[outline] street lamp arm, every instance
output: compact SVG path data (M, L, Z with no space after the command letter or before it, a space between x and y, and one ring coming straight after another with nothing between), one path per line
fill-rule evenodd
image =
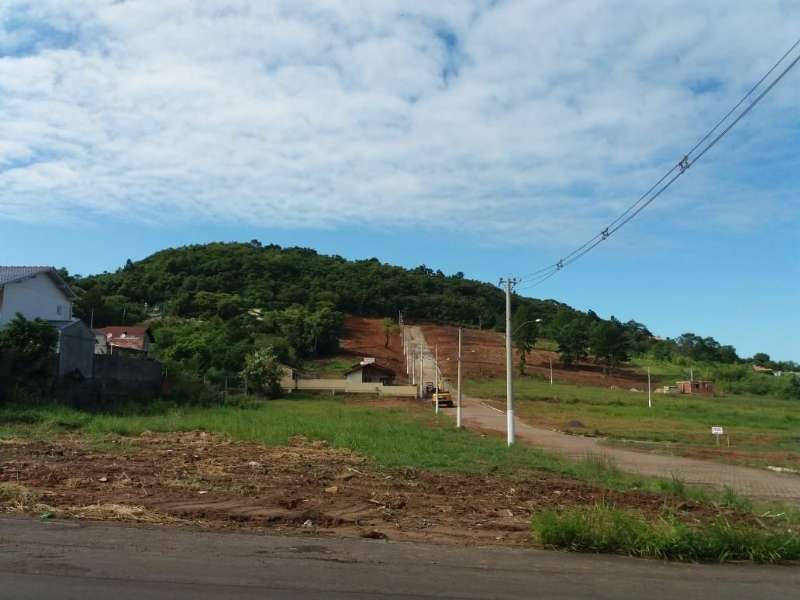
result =
M517 333L520 329L526 325L533 323L541 323L542 319L540 317L539 319L531 320L522 323L522 324L518 325L516 329L512 332L512 336Z

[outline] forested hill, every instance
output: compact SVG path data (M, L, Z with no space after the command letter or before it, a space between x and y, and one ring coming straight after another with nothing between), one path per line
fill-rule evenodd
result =
M423 266L410 270L382 263L376 259L349 261L339 256L325 256L305 248L282 248L276 245L263 246L255 241L249 243L216 243L163 250L139 262L129 262L119 271L79 279L74 283L83 290L77 313L87 321L94 309L95 325L101 326L124 317L130 322L157 308L161 314L185 317L207 317L215 315L228 319L252 309L280 310L295 306L314 307L323 305L346 314L382 317L396 316L399 309L409 318L490 327L502 322L504 307L503 292L492 285L464 278L460 273L450 276ZM523 300L543 317L571 308L554 301Z
M168 365L169 373L182 373L216 384L241 371L248 355L269 348L280 362L301 366L306 359L336 353L346 314L395 319L399 310L409 319L500 329L504 326L504 293L493 285L464 278L462 273L449 276L422 265L412 270L385 264L376 259L350 261L338 256L324 256L305 248L283 248L254 241L247 243L216 243L163 250L139 262L128 261L119 271L84 277L67 277L79 295L74 314L95 326L131 324L147 320L155 337L157 356ZM712 338L686 333L673 340L656 340L644 325L633 321L604 320L590 310L587 314L555 301L513 297L514 342L519 350L528 350L537 336L556 340L563 364L574 364L590 356L612 368L626 361L629 356L647 353L660 360L693 361L733 364L741 361L733 347L722 345ZM767 355L755 355L755 363L793 371L798 365L771 363ZM735 373L747 376L749 366ZM394 326L386 319L387 333Z

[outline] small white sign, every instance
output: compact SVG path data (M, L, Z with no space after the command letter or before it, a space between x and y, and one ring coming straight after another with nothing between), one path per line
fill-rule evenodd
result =
M724 433L723 427L713 426L712 425L711 432L714 435L723 435Z

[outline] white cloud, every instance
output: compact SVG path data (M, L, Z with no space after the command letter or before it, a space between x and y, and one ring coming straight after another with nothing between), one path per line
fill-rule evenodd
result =
M148 222L230 221L276 227L442 223L454 229L518 240L543 239L567 244L600 226L651 184L789 45L800 28L800 8L783 0L700 4L683 0L663 3L516 1L439 2L322 0L315 2L38 0L34 3L11 0L0 5L0 218L32 221L109 215ZM652 208L666 216L701 199L707 202L704 217L725 226L743 226L758 194L759 215L774 211L780 220L799 218L783 203L798 174L770 184L752 158L770 156L787 173L800 173L800 143L782 134L787 118L796 127L800 71L793 73L755 113L741 133L688 174L697 181ZM771 149L777 139L796 150L775 156Z

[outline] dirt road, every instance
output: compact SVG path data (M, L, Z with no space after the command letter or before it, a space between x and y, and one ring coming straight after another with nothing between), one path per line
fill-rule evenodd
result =
M643 475L663 477L675 476L689 484L716 487L729 486L740 494L757 499L771 499L800 504L800 476L789 474L781 474L753 468L680 457L651 454L604 446L599 439L577 436L532 426L516 419L516 428L518 440L551 452L577 459L589 456L603 457L612 461L622 470ZM476 398L464 397L462 418L466 427L473 426L488 430L505 431L505 414ZM425 338L419 327L408 327L407 330L416 343L427 349ZM443 409L449 413L454 414L454 409Z
M442 547L432 544L337 539L302 536L288 537L210 533L188 528L127 527L59 521L42 522L25 519L0 519L0 599L28 600L75 598L155 599L274 598L342 600L346 599L533 598L585 599L592 598L637 599L646 596L652 600L726 598L784 599L793 597L800 585L799 569L745 565L732 566L672 564L656 561L529 550Z

